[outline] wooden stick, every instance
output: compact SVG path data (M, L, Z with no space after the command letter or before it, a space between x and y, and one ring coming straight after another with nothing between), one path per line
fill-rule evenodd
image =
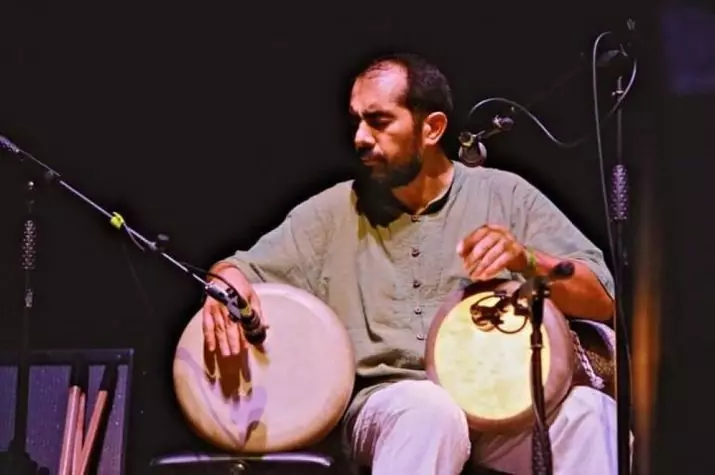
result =
M75 434L73 451L72 472L73 475L77 475L79 466L80 466L79 462L84 439L84 426L86 414L87 395L83 390L79 395L77 414L77 420Z
M74 447L76 440L76 428L78 417L79 402L81 390L80 385L74 385L69 387L69 395L67 405L63 438L61 449L60 460L58 475L72 475L72 466Z
M78 470L74 475L85 475L88 467L89 461L96 439L99 426L107 403L108 395L108 391L104 389L99 391L88 427L87 436L82 447L78 465Z

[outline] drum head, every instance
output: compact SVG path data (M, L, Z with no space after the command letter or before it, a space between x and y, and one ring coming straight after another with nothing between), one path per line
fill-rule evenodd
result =
M175 391L183 413L192 427L203 438L226 451L250 453L294 450L319 442L338 424L352 394L355 372L354 354L347 332L342 323L327 305L309 293L283 284L255 284L255 288L268 324L267 335L262 350L245 343L242 355L225 358L205 350L201 310L194 316L182 334L175 355L173 369Z
M488 433L510 433L527 429L534 422L531 387L531 324L525 317L515 315L510 304L501 316L503 323L496 327L488 322L476 324L472 314L472 305L494 306L500 299L494 294L497 289L504 290L510 295L520 284L514 281L496 281L496 283L478 283L452 295L442 306L433 322L427 339L426 368L429 378L446 389L465 412L470 427L476 431ZM572 342L567 322L548 299L544 306L544 320L541 330L543 345L541 353L544 389L547 417L556 409L570 388L574 362Z

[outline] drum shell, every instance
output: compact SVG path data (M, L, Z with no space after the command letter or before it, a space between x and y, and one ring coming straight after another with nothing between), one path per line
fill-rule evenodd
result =
M337 425L346 409L353 391L355 372L354 351L345 326L326 304L311 294L291 286L275 283L262 283L253 285L269 328L262 348L251 346L242 339L243 351L237 356L224 357L207 351L204 342L201 309L193 316L179 339L173 362L174 389L180 407L190 427L204 440L225 451L245 453L262 453L296 450L318 443Z

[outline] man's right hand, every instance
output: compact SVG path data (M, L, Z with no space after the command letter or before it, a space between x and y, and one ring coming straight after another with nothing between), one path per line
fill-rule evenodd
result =
M208 296L202 310L203 320L203 330L205 342L209 351L214 352L218 346L222 356L239 355L244 344L244 340L240 324L232 321L227 309L223 304ZM222 269L215 273L228 281L247 302L264 324L266 324L261 311L259 299L252 286L238 268L231 266ZM215 285L225 289L227 285L219 279L211 278Z

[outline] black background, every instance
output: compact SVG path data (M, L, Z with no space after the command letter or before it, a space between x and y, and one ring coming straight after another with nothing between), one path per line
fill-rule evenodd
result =
M158 232L170 235L169 254L203 267L238 248L244 248L273 226L299 201L336 181L350 177L351 151L346 116L349 73L359 59L377 50L397 49L421 52L441 65L451 80L457 104L457 128L482 129L494 112L505 112L504 106L485 110L466 122L467 110L479 100L495 95L526 103L579 65L583 72L532 110L560 139L571 140L594 130L589 61L594 38L602 31L622 29L629 14L638 21L639 78L625 108L623 157L630 170L634 208L631 247L637 251L644 234L665 230L661 246L646 253L647 259L662 260L662 284L645 297L663 302L662 358L653 473L669 473L689 461L708 473L707 447L693 433L714 415L706 404L714 391L704 389L712 337L704 327L712 319L706 287L714 255L705 219L710 215L710 173L707 114L715 102L711 94L678 95L667 89L659 5L615 2L409 2L310 4L179 4L174 2L60 3L46 1L4 2L0 10L0 133L57 170L67 182L109 211L120 211L132 227L152 240ZM177 410L171 387L171 362L177 337L198 306L202 291L193 280L159 257L140 253L94 209L61 189L49 188L37 195L39 238L31 342L37 348L135 347L138 359L128 460L136 470L152 455L195 443ZM596 143L565 151L550 143L532 122L522 116L513 131L489 142L489 165L518 172L545 191L600 247L608 249ZM18 340L23 281L19 261L26 179L40 176L5 157L0 164L0 344L12 348ZM606 173L615 159L612 122L605 134ZM653 204L654 222L640 223L636 211L645 203ZM604 72L600 94L607 95L615 84ZM700 403L684 405L690 395Z

